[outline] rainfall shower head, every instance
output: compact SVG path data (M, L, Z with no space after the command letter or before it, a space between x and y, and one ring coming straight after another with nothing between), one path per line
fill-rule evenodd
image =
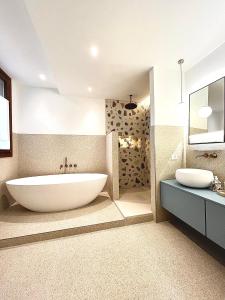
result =
M130 97L130 102L125 105L125 108L131 110L135 109L136 107L137 109L137 104L132 102L132 96L134 95L129 95Z

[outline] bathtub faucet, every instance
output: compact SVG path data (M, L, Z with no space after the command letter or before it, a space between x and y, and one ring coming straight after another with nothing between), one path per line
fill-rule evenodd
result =
M76 168L77 166L77 164L70 164L72 163L68 164L68 160L66 156L64 160L64 165L62 164L60 165L60 169L61 171L64 167L64 169L63 173L66 174L67 172L68 167L69 169L69 171L72 167Z
M64 167L65 165L65 171L68 167L68 162L67 164L68 160L66 156L65 158L65 163Z

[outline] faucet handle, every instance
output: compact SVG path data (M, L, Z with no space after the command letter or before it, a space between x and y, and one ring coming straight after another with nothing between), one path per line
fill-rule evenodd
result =
M218 156L216 152L214 152L210 154L209 157L212 158L217 158Z
M66 156L65 159L65 168L68 168L68 160Z
M60 171L63 167L63 166L61 163L60 167Z
M77 166L77 164L72 165L74 166L75 169Z

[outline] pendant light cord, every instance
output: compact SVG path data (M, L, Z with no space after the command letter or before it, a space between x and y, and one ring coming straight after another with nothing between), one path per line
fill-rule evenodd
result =
M181 99L180 103L184 103L183 100L183 78L182 65L184 62L183 58L182 60L181 58L178 62L178 63L180 66L180 80L181 94Z
M183 103L183 83L182 68L182 64L180 64L180 74L181 78L180 76L181 91L181 103Z

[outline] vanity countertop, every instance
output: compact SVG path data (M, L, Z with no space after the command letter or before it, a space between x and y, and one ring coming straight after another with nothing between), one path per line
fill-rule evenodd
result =
M209 189L203 188L205 189L197 188L193 188L184 186L180 184L175 180L177 179L171 179L173 180L168 180L160 181L164 184L166 184L172 187L177 188L181 190L185 191L189 193L194 194L205 199L206 200L211 201L215 203L220 205L225 206L225 197L221 196L215 192L214 192Z

